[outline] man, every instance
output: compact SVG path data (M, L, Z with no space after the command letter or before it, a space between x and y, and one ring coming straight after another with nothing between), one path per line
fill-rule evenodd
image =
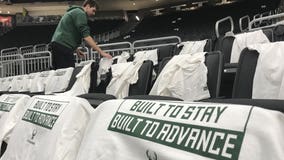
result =
M64 15L61 19L52 38L51 44L53 65L54 69L64 68L71 67L75 67L75 62L73 54L75 51L79 57L84 57L84 54L77 48L81 43L82 38L95 50L102 56L108 58L112 58L112 56L106 53L99 48L96 43L90 35L90 30L87 21L88 17L93 16L98 8L97 3L93 0L85 0L82 7L78 6L71 6Z

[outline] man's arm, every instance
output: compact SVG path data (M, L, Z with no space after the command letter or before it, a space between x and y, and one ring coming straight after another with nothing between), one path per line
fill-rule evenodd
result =
M95 50L98 51L99 54L104 57L111 59L113 57L109 54L108 54L101 50L99 46L98 47L96 43L91 36L88 36L83 39Z

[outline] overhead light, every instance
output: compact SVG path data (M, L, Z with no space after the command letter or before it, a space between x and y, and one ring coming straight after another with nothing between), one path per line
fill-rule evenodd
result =
M140 20L139 16L136 15L135 17L137 21L141 21Z
M179 28L175 28L172 30L176 31L179 31Z
M178 11L180 11L182 7L186 7L188 5L184 4L179 5L173 6L170 8L174 8Z
M216 3L216 5L223 5L233 3L237 1L233 0L223 0L219 3Z
M3 12L1 11L0 11L1 14Z
M208 2L207 0L204 1L196 2L192 3L192 4L197 6L198 8L204 6L202 5Z
M263 9L267 7L266 5L261 5L261 9L262 7Z
M154 9L150 11L153 12L155 16L162 15L162 12L160 12L166 8L156 8L158 9Z
M135 1L134 3L133 1L133 5L136 5Z
M10 11L7 11L8 14L10 14Z
M128 39L132 36L129 35L127 35L122 38L124 39Z

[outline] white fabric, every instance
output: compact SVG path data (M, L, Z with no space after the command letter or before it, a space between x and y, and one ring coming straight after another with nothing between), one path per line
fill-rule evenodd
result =
M97 72L97 85L99 85L101 81L101 76L107 74L109 72L109 68L110 68L113 62L113 59L103 58L102 57L99 63L99 68Z
M26 104L30 98L28 95L16 94L5 94L0 96L0 140L1 142L4 141L7 143L8 143L9 139L15 125L19 122L23 115L26 109ZM1 150L1 145L0 148Z
M138 71L142 65L143 63L144 62L140 60L142 59L136 59L140 61L138 61L123 63L115 64L111 66L112 72L112 77L111 81L107 87L106 90L106 94L110 94L115 96L117 98L123 98L129 95L129 88L130 84L135 84L137 81L139 77L138 76Z
M85 65L82 69L76 76L77 80L76 81L70 90L63 93L58 94L58 95L71 96L76 96L88 93L90 87L91 75L90 77L91 71L91 66L93 62L89 62L89 64Z
M30 88L30 92L33 93L40 92L44 92L45 87L47 82L50 79L54 76L55 72L54 70L49 70L51 71L44 71L42 72L32 80L32 84Z
M276 43L258 44L249 46L248 48L253 50L257 50L259 54L258 60L257 62L253 83L253 87L252 98L263 99L284 99L284 67L283 63L284 57L283 50L284 52L284 42L274 42Z
M151 60L153 63L153 65L157 65L158 63L158 49L155 49L151 50L139 51L134 54L134 61L139 61L144 60L142 61L147 60Z
M12 82L14 78L14 76L10 77L7 77L3 79L2 78L1 91L9 91L11 86L10 85Z
M262 30L258 30L258 31L249 32L236 35L232 46L231 56L230 63L238 63L241 52L244 48L248 47L248 45L256 44L261 43L267 43L271 42L269 40L263 32Z
M65 91L69 84L70 79L72 75L74 68L72 67L68 67L70 68L57 69L52 77L47 80L45 88L45 94L50 94L58 92L62 92Z
M129 52L125 52L125 51L121 53L122 54L114 57L113 56L113 60L117 59L117 63L127 63L127 59L130 57L130 53Z
M20 88L19 92L26 92L30 91L31 88L33 84L32 81L33 83L33 79L36 79L40 74L40 72L36 72L38 73L31 73L25 76L22 83L21 84L21 90Z
M183 160L202 160L225 159L252 160L283 160L284 154L283 150L284 146L284 117L283 113L250 106L210 103L198 103L137 100L111 100L100 105L95 111L89 124L76 160Z
M2 91L2 89L3 85L6 80L5 76L4 78L0 78L0 91Z
M182 42L178 45L182 45L183 47L179 54L181 55L184 54L192 54L202 52L204 52L204 48L207 42L207 40L202 40L200 41L190 41Z
M205 59L205 52L199 52L201 53L190 55L192 54L186 54L174 56L166 65L158 77L150 92L150 95L170 96L178 98L189 101L194 100L199 100L203 99L210 98L210 96L207 85L207 68L204 63Z
M78 64L76 63L75 67L80 66L84 66L92 62L94 62L94 60L90 60L86 61L82 61Z
M22 88L22 84L23 84L25 83L26 75L17 75L19 76L15 76L10 85L9 93L10 92L16 92L21 90Z
M77 97L57 96L33 96L27 104L28 107L21 120L15 127L11 135L7 149L5 153L1 158L1 160L75 160L82 139L91 114L94 110L86 100Z

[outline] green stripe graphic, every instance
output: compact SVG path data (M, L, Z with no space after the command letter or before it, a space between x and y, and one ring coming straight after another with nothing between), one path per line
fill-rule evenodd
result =
M55 123L58 118L58 116L56 115L54 115L46 113L33 110L29 109L25 112L25 113L22 119L22 120L38 125L48 129L52 129Z
M239 156L241 145L243 141L244 136L244 132L235 131L231 130L208 127L174 122L161 120L133 115L122 113L117 112L108 127L108 130L128 135L150 141L185 151L200 155L202 156L220 160L237 160Z
M0 111L9 112L10 112L13 107L14 107L15 103L12 103L0 102Z

